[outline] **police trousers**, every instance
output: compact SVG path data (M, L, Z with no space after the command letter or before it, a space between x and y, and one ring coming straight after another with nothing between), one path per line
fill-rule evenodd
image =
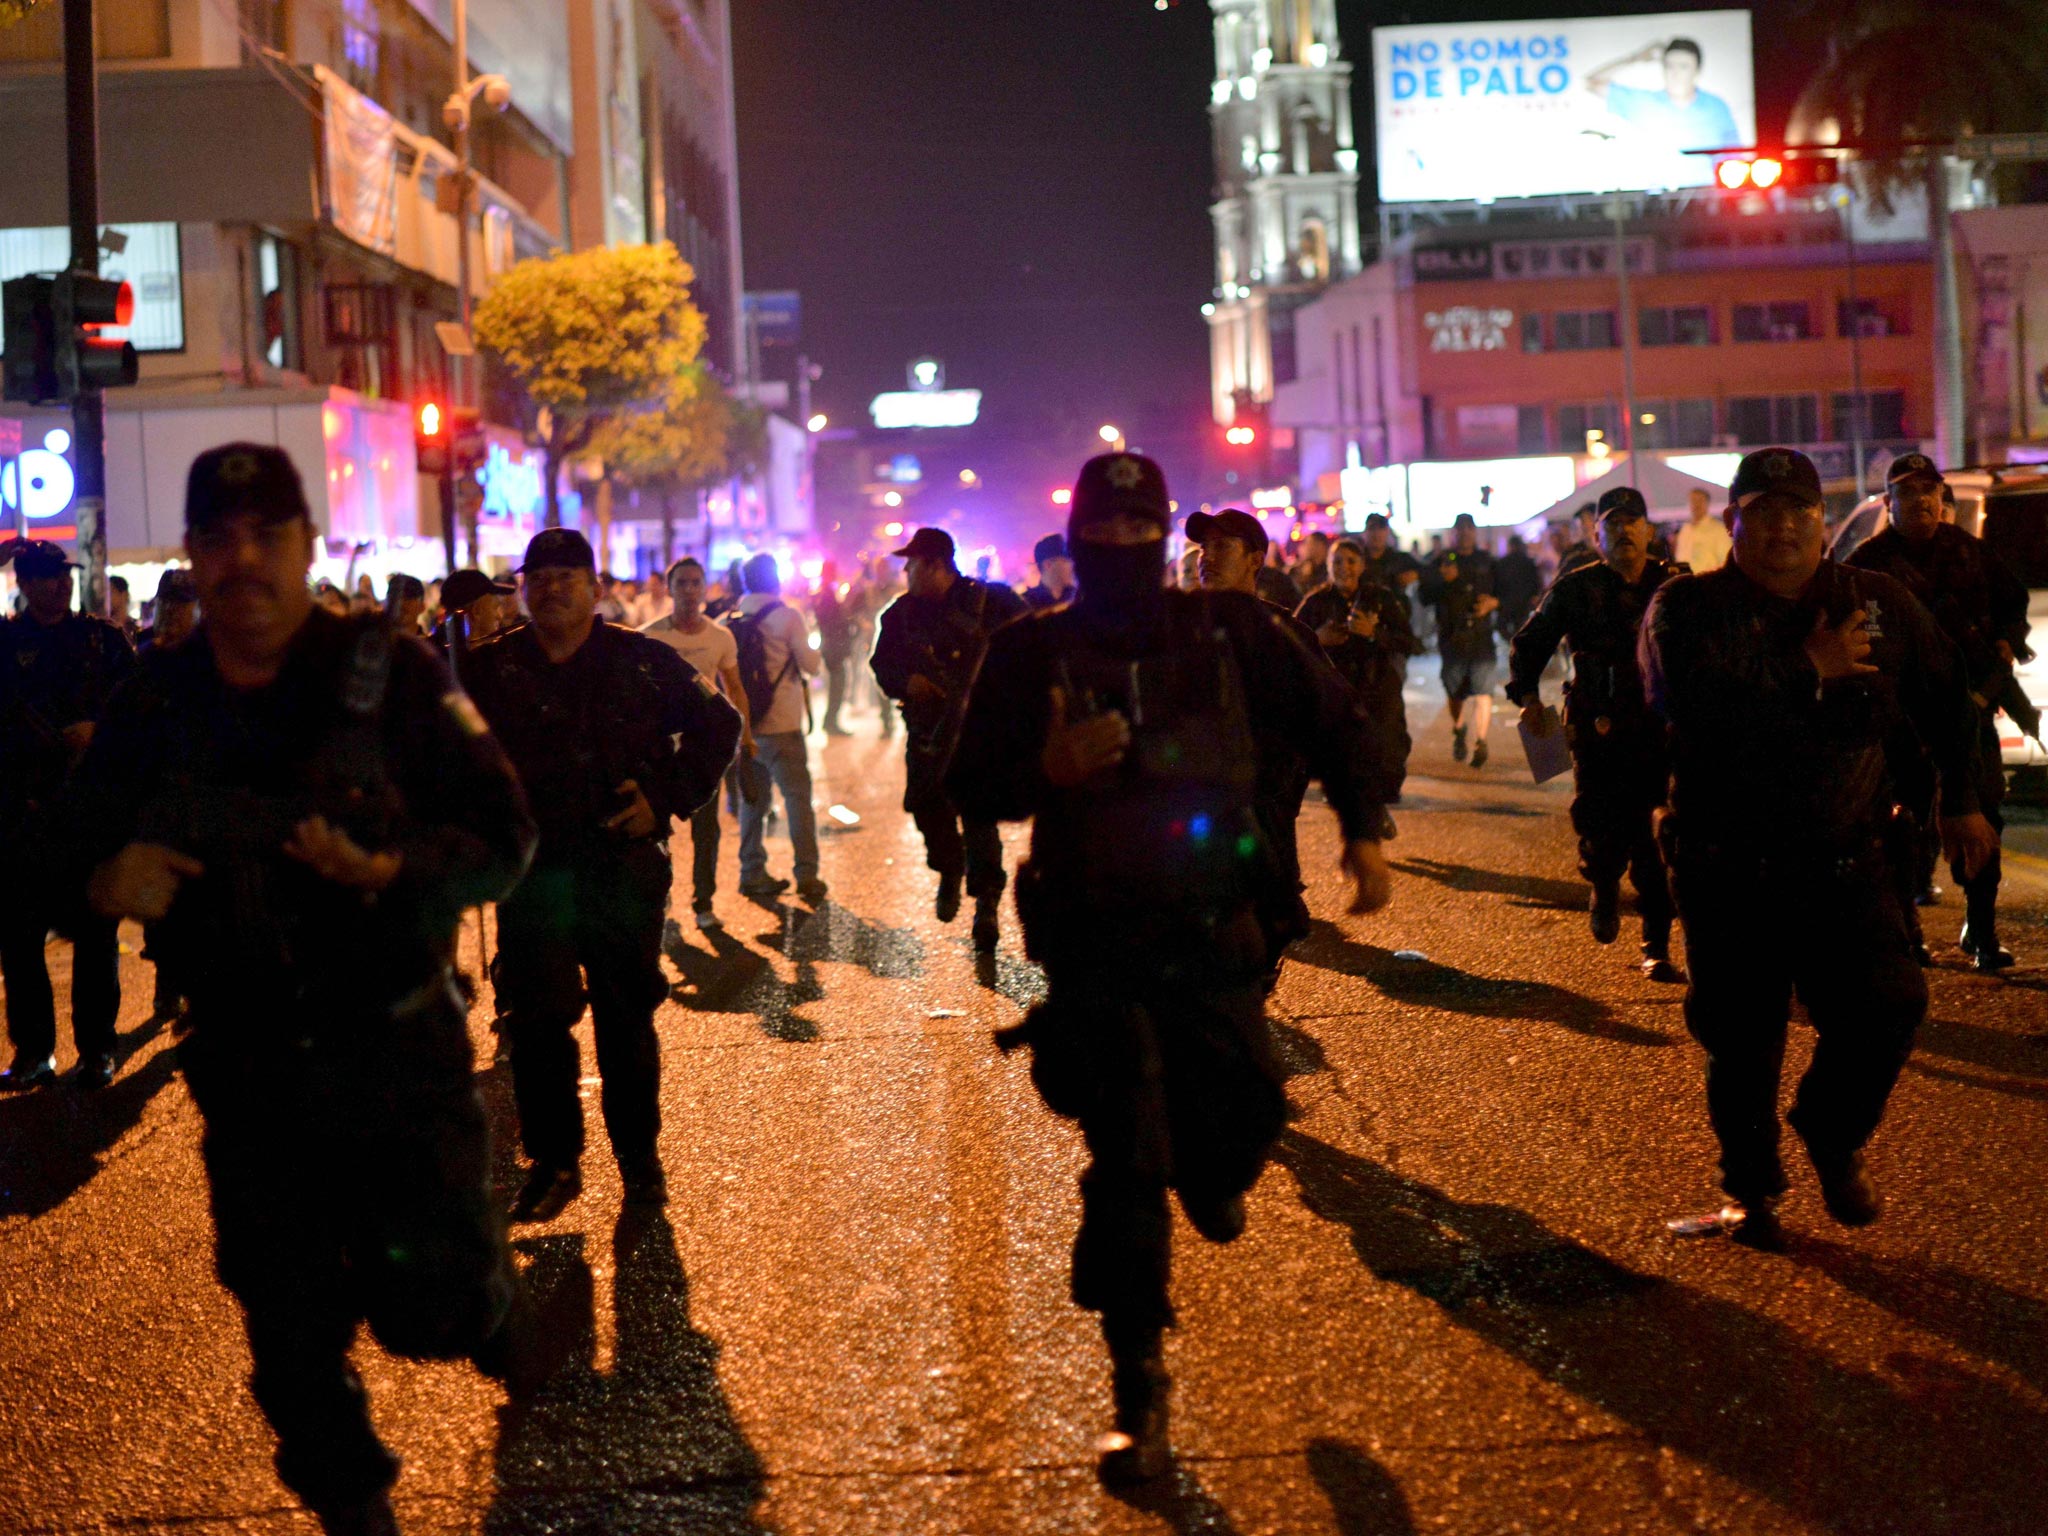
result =
M1901 861L1899 872L1911 900L1929 881L1940 856L1939 817L1939 777L1930 758L1920 755L1894 765L1901 802L1922 839L1918 861ZM1979 710L1979 761L1981 768L1976 787L1980 808L1995 830L2002 833L2005 784L1996 726L1991 712ZM1997 893L2002 882L2002 856L1997 850L1974 877L1966 878L1961 868L1951 865L1951 880L1965 893L1970 925L1989 928L1994 918Z
M1673 903L1666 870L1655 832L1655 815L1667 800L1667 769L1663 754L1642 738L1641 727L1612 726L1606 735L1597 730L1598 717L1590 713L1570 721L1575 790L1570 819L1578 836L1581 872L1593 885L1617 884L1626 873L1637 891L1646 945L1667 945L1673 918Z
M1172 1326L1170 1190L1197 1221L1250 1191L1286 1121L1287 1103L1264 1012L1264 939L1249 909L1219 923L1133 943L1127 929L1118 942L1072 931L1049 941L1027 907L1027 932L1037 929L1031 953L1045 965L1049 993L1020 1030L1033 1049L1033 1080L1048 1108L1079 1123L1092 1160L1080 1179L1083 1213L1073 1250L1072 1297L1080 1307L1100 1312L1109 1337L1139 1337Z
M4 978L7 1030L18 1065L53 1057L58 1033L55 997L45 948L53 914L32 900L0 906L0 978ZM117 924L96 916L81 915L66 921L72 944L71 1011L74 1041L80 1055L114 1051L120 999Z
M551 1168L575 1167L586 1145L580 1094L581 1054L573 1033L588 1000L602 1085L601 1101L609 1140L622 1168L653 1161L660 1124L660 1053L652 1016L669 989L660 967L660 942L672 883L667 844L643 841L538 860L518 889L499 906L502 1004L505 1008L522 1145L532 1163Z
M276 1467L283 1482L314 1509L347 1504L391 1485L399 1465L372 1428L363 1387L347 1356L360 1323L392 1354L422 1359L486 1358L503 1344L515 1285L502 1220L491 1186L489 1131L473 1078L465 1008L445 981L404 1010L333 1018L312 1027L294 1010L255 1020L221 1017L195 1004L193 1033L179 1048L180 1063L204 1122L203 1158L209 1184L219 1278L245 1310L255 1399L277 1436Z
M1680 830L1671 853L1677 904L1686 934L1690 980L1683 1011L1689 1030L1706 1052L1707 1112L1720 1144L1723 1188L1738 1201L1773 1196L1787 1187L1780 1156L1779 1091L1791 1003L1801 1001L1819 1038L1787 1118L1820 1166L1838 1166L1862 1148L1876 1129L1926 1013L1928 996L1890 869L1876 837L1840 857L1761 859L1690 850Z
M942 876L963 877L968 894L974 897L1000 897L1007 885L999 829L995 822L964 819L943 788L943 760L913 747L908 754L904 808L912 817L926 845L928 867Z

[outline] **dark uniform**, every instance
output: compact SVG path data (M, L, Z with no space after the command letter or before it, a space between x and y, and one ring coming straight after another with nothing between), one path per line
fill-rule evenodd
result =
M95 616L69 612L54 624L42 624L25 612L0 624L0 669L8 678L7 716L0 728L15 738L4 751L10 770L0 785L0 851L7 833L53 797L78 754L65 739L66 730L100 721L117 686L134 671L135 653L118 626ZM55 1055L57 1009L46 958L46 935L53 927L74 941L70 1014L81 1067L104 1082L115 1050L120 997L117 927L35 877L32 862L9 860L8 889L0 895L0 976L4 976L8 1032L14 1053L13 1074L26 1074ZM14 568L20 580L69 575L70 563L56 545L33 541L17 547Z
M1373 612L1379 621L1371 639L1351 633L1340 647L1322 649L1324 654L1354 690L1375 728L1374 737L1382 758L1375 792L1384 804L1397 803L1404 784L1412 741L1407 728L1404 695L1408 659L1423 650L1414 634L1409 605L1402 589L1374 581L1369 568L1354 594L1348 597L1331 583L1319 587L1302 601L1294 616L1312 633L1329 624L1347 625L1355 612Z
M946 783L966 815L1034 822L1030 860L1019 875L1018 903L1030 956L1045 966L1049 994L1005 1045L1031 1044L1034 1080L1049 1108L1079 1121L1093 1161L1082 1177L1083 1219L1074 1249L1073 1294L1078 1305L1100 1312L1115 1365L1119 1426L1137 1436L1164 1401L1157 1341L1175 1317L1169 1296L1169 1189L1204 1236L1227 1242L1242 1229L1242 1203L1282 1126L1287 1107L1263 1012L1264 906L1298 900L1260 821L1260 738L1285 739L1313 765L1349 839L1378 838L1383 819L1373 730L1349 691L1279 611L1244 593L1162 591L1164 542L1121 548L1074 540L1082 598L1073 608L1021 620L992 637ZM1121 767L1078 789L1054 788L1041 767L1055 687L1066 694L1070 719L1113 710L1128 720L1133 740ZM1167 524L1166 484L1151 461L1120 454L1090 462L1075 490L1074 528L1121 509Z
M1518 539L1511 539L1509 550L1495 562L1495 593L1501 604L1497 617L1500 633L1511 640L1520 631L1544 585L1539 566Z
M991 633L1026 611L1024 601L1006 587L959 576L942 599L901 595L882 613L871 666L882 692L901 703L907 730L907 778L904 805L925 840L928 866L942 877L942 902L949 890L956 900L960 881L977 904L977 941L995 942L987 930L1006 885L1000 838L994 818L963 814L946 792L945 773L969 689ZM945 692L941 700L913 700L909 681L921 674ZM942 556L935 542L928 558ZM952 558L949 539L942 558ZM938 531L921 529L919 538Z
M2027 656L2029 592L2023 582L1981 541L1949 523L1940 523L1928 539L1915 541L1890 525L1854 551L1847 564L1893 577L1916 596L1956 648L1976 709L1978 745L1976 794L1980 810L2001 830L2005 786L1993 702L2012 670L1997 652L2002 639L2019 658ZM1908 737L1894 756L1902 809L1913 821L1900 840L1905 848L1921 842L1934 821L1937 795L1935 763L1920 742ZM1965 892L1967 911L1962 947L1994 969L2002 953L1996 934L1996 902L2002 862L1995 856L1970 880L1954 869L1952 876ZM1935 475L1933 462L1918 454L1901 456L1887 475L1890 484L1916 474ZM1915 857L1899 861L1909 899L1924 887L1931 868Z
M715 793L741 735L739 715L666 643L598 620L584 644L566 662L551 662L530 622L493 637L470 653L469 688L521 774L541 832L533 867L516 891L499 905L499 996L505 1009L522 1142L538 1178L576 1170L585 1145L579 1049L572 1033L589 1001L609 1141L623 1174L651 1200L659 1198L660 1054L652 1016L669 991L659 961L672 874L668 842L671 819L687 819ZM527 568L555 562L591 569L587 542L566 530L546 530L528 547ZM625 808L617 787L634 779L655 813L655 830L638 839L604 825Z
M1052 534L1040 539L1034 547L1034 561L1041 569L1041 580L1023 592L1022 598L1026 608L1040 610L1055 607L1072 600L1074 592L1056 593L1043 581L1043 566L1051 559L1070 559L1065 539L1062 535Z
M1798 994L1820 1039L1790 1115L1828 1189L1855 1173L1926 1011L1927 992L1887 860L1887 823L1896 797L1885 744L1903 724L1918 732L1940 767L1944 815L1976 810L1976 722L1950 645L1912 594L1890 578L1825 562L1798 601L1770 594L1732 563L1712 573L1675 578L1656 594L1643 627L1641 664L1650 705L1670 725L1671 809L1661 831L1692 971L1684 1016L1707 1055L1707 1107L1721 1146L1722 1186L1742 1205L1767 1204L1787 1186L1779 1155L1778 1089L1790 1002ZM1859 608L1868 613L1873 673L1822 683L1804 648L1820 617L1836 626ZM1802 454L1776 449L1748 457L1730 490L1733 498L1786 485L1809 506L1820 505L1820 478Z
M191 1030L178 1056L201 1116L221 1279L245 1309L256 1399L278 1436L277 1469L286 1484L323 1514L381 1497L398 1465L376 1436L348 1352L362 1320L391 1352L415 1358L471 1358L501 1370L514 1280L490 1184L489 1136L451 962L459 912L508 890L526 863L534 834L518 784L502 752L423 643L398 638L380 615L344 620L313 608L270 684L241 690L223 681L207 631L152 655L116 697L43 833L52 861L81 890L91 869L134 842L166 845L200 862L153 935L190 1005ZM188 521L245 509L271 519L306 515L295 472L275 448L235 445L203 454L192 469ZM398 877L373 897L325 879L282 851L295 825L319 814L366 850L400 854Z
M1621 876L1629 874L1637 891L1646 965L1668 962L1673 907L1653 820L1666 801L1668 771L1663 722L1648 710L1636 653L1641 622L1654 594L1675 574L1671 566L1651 559L1633 584L1607 562L1579 569L1552 586L1511 643L1507 696L1516 706L1538 701L1542 674L1561 643L1568 647L1574 674L1566 686L1564 721L1576 774L1571 818L1579 839L1581 873L1593 884L1596 938L1610 942L1616 902Z

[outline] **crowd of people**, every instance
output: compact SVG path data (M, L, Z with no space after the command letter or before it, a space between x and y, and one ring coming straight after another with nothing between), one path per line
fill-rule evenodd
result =
M519 1393L537 1368L504 1223L548 1221L581 1196L585 1138L575 1026L590 1011L606 1133L629 1207L665 1204L656 1008L668 994L672 828L689 824L693 922L715 933L723 788L739 816L738 892L763 904L827 902L812 800L812 683L823 679L828 736L866 679L905 738L906 794L948 924L971 898L974 949L1000 945L1004 821L1032 823L1014 905L1048 993L999 1044L1031 1051L1033 1084L1087 1141L1072 1296L1101 1317L1116 1410L1102 1475L1143 1482L1170 1466L1163 1336L1172 1325L1169 1200L1208 1241L1232 1242L1288 1112L1264 1009L1288 947L1309 930L1295 823L1314 782L1336 819L1352 914L1377 912L1393 893L1384 853L1409 767L1409 664L1434 640L1459 762L1484 767L1503 638L1510 644L1506 695L1531 733L1565 732L1592 938L1618 937L1622 879L1636 886L1646 974L1677 984L1674 924L1686 937L1686 1022L1707 1055L1707 1114L1720 1141L1725 1230L1760 1246L1780 1241L1779 1073L1795 994L1821 1037L1791 1113L1831 1214L1848 1226L1876 1219L1880 1200L1863 1155L1928 1004L1914 900L1931 836L1970 898L1964 947L1990 973L2013 963L1995 936L2000 781L1985 689L2027 651L2025 597L1979 543L1942 524L1941 476L1917 454L1892 467L1889 528L1845 567L1823 559L1822 482L1804 455L1776 448L1743 459L1721 518L1702 503L1665 549L1637 492L1611 490L1542 550L1487 546L1469 514L1432 548L1404 552L1381 516L1354 538L1311 533L1284 552L1238 508L1187 517L1188 558L1169 561L1174 505L1153 460L1114 452L1081 468L1065 529L1038 542L1029 590L961 573L952 537L929 527L848 583L831 567L801 604L767 553L711 574L693 558L638 586L613 581L575 530L537 533L512 583L466 569L435 585L394 575L383 597L308 584L317 538L297 472L278 449L233 443L194 462L185 507L190 568L165 576L144 631L119 597L108 619L73 611L71 562L52 544L5 545L26 607L0 627L0 846L37 877L10 884L0 922L15 1092L53 1081L56 1022L44 938L69 937L81 1086L116 1075L117 924L142 922L163 1011L184 1015L180 1060L203 1120L221 1279L245 1308L257 1401L278 1435L277 1471L332 1532L391 1533L395 1460L377 1438L347 1352L360 1322L395 1354L471 1361ZM526 1169L508 1211L496 1201L453 941L463 912L495 903L500 937L493 975ZM789 879L769 872L766 829L777 795L792 851ZM1561 720L1541 695L1561 646L1570 662Z

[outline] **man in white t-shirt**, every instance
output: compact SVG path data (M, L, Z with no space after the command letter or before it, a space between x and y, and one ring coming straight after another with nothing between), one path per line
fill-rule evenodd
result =
M699 561L688 557L673 564L667 574L667 589L673 604L672 613L642 627L642 632L675 648L698 673L706 686L722 694L740 712L742 727L739 762L746 763L754 757L755 745L744 689L740 677L736 642L730 631L706 618L707 574ZM693 907L697 928L710 932L724 926L713 910L716 866L721 836L718 797L714 796L690 818L693 851Z
M1674 549L1675 559L1696 574L1705 574L1725 566L1732 553L1732 538L1723 520L1711 514L1710 493L1699 487L1690 492L1689 521L1676 535Z
M780 787L793 848L795 882L799 897L814 907L823 902L827 889L819 874L819 851L806 740L808 679L823 672L822 654L811 646L809 626L803 615L781 601L781 575L773 554L754 555L742 568L746 591L727 620L741 655L741 678L750 704L740 712L750 718L756 751L740 760L740 891L751 898L772 899L789 890L789 882L768 875L764 832L773 788ZM745 657L751 638L760 640L761 676L749 679Z

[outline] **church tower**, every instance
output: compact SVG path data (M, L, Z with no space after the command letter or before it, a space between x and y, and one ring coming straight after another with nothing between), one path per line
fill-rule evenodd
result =
M1210 113L1217 174L1213 215L1216 247L1215 296L1205 310L1211 327L1213 408L1219 424L1233 421L1240 402L1265 404L1276 386L1295 377L1292 312L1327 287L1361 271L1357 157L1351 107L1351 66L1343 57L1334 0L1213 0L1217 66Z

